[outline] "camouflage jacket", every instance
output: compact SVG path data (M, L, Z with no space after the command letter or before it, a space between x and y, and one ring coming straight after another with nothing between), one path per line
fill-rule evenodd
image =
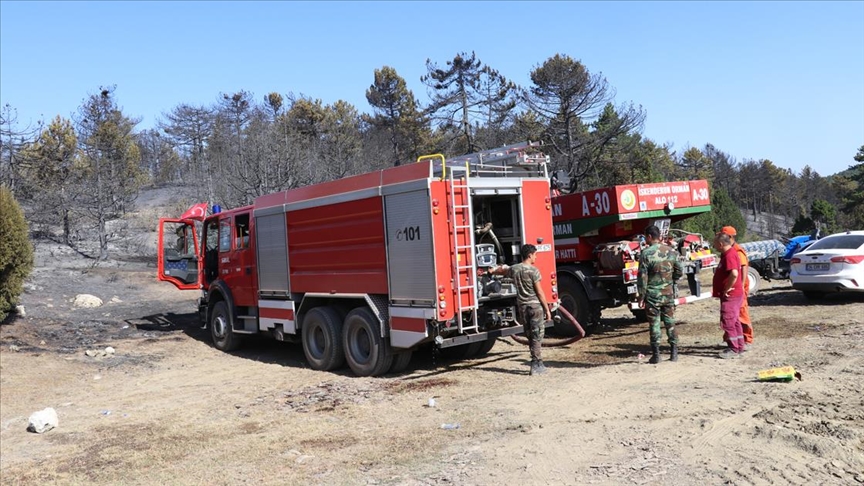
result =
M638 294L645 299L647 303L658 305L673 304L677 296L677 280L683 276L683 269L678 252L668 245L662 245L658 243L642 250L640 258L637 284Z

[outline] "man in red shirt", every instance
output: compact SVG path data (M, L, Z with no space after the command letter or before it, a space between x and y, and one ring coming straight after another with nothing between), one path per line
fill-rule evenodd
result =
M739 277L742 281L744 294L739 319L741 323L745 345L745 352L753 340L753 332L752 321L749 312L749 308L748 297L750 289L747 268L749 261L745 251L737 242L737 232L735 228L731 226L724 226L720 232L730 235L732 239L733 248L737 251L741 264L741 268Z
M741 273L741 264L738 252L733 248L731 236L719 231L714 238L714 247L721 253L720 262L714 273L712 288L712 296L720 298L720 319L722 328L728 337L729 347L720 353L720 357L725 359L739 357L744 350L744 338L739 316L744 295L743 286L743 277Z

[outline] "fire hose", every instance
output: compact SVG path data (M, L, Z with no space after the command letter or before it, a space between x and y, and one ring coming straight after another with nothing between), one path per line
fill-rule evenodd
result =
M573 315L566 310L563 306L559 306L557 310L561 314L574 326L577 332L577 335L572 337L561 339L551 340L543 339L541 346L544 347L557 347L567 345L575 342L585 337L585 331ZM529 344L528 337L517 335L512 335L511 338L518 343L525 345Z

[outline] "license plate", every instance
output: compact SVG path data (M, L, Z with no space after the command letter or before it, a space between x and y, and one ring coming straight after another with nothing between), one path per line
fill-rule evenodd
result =
M627 293L630 294L636 294L637 292L637 287L634 285L632 285L627 287Z
M829 270L830 266L830 264L826 263L808 263L805 267L807 271L825 271Z

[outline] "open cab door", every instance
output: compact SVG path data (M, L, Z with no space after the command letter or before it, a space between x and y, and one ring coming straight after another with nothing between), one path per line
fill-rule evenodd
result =
M170 219L164 218L159 220L158 241L157 253L158 257L158 280L170 282L181 290L200 289L199 276L200 275L198 241L194 219Z

